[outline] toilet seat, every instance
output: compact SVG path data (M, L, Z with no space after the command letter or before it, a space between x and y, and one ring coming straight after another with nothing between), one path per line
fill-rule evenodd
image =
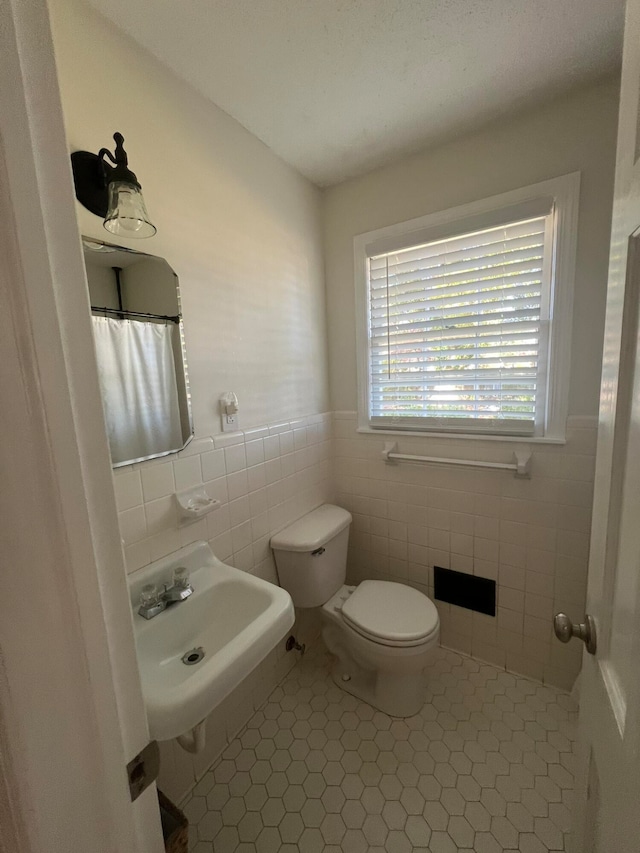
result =
M395 582L366 580L361 582L345 602L341 609L343 620L347 626L365 638L381 645L399 647L411 647L427 643L439 631L439 620L437 608L429 598L414 588Z

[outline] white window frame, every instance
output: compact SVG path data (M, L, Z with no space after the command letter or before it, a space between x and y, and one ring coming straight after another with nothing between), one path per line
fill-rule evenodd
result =
M358 397L358 431L379 434L425 435L454 438L466 438L508 441L565 443L571 361L571 342L580 180L580 172L575 172L492 197L357 235L354 239L354 255ZM553 224L554 232L550 295L548 348L539 357L548 359L544 413L532 436L512 436L494 433L448 431L440 427L419 429L394 425L388 429L371 426L369 409L370 389L368 323L368 287L367 262L370 257L476 230L480 230L535 215L547 203L553 210Z

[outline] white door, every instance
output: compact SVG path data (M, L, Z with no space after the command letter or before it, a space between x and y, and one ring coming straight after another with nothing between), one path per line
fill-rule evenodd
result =
M164 849L154 784L132 803L125 766L148 742L148 729L138 673L106 435L98 387L83 263L75 215L72 181L45 0L0 0L0 564L3 570L0 597L0 850L15 853L157 853Z
M581 681L579 753L575 793L573 853L637 853L640 849L640 349L638 345L640 294L640 136L639 114L640 80L640 0L629 0L626 21L610 264L589 575L587 611L596 620L597 650L594 656L585 652ZM571 614L576 622L582 620L582 614Z

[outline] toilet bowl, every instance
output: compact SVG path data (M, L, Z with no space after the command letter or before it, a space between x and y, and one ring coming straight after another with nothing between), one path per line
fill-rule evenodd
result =
M439 640L439 621L437 609L429 599L417 590L402 584L383 581L364 581L356 587L343 587L322 607L323 637L328 649L338 658L331 675L338 685L389 715L399 717L414 716L425 703L426 673Z
M345 509L324 504L274 536L271 541L281 585L288 590L297 607L321 607L322 633L326 646L336 659L332 669L332 677L338 686L391 716L406 717L415 715L425 703L426 675L434 650L439 643L439 620L436 606L423 593L404 584L388 581L366 580L355 586L345 585L348 536L351 516Z

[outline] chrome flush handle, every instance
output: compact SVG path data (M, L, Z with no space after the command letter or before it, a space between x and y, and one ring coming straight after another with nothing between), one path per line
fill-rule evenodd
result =
M555 615L553 622L555 635L562 643L567 643L574 637L583 641L589 654L595 654L597 649L597 639L595 621L592 616L586 614L584 622L576 624L571 622L571 620L567 614L561 612Z

